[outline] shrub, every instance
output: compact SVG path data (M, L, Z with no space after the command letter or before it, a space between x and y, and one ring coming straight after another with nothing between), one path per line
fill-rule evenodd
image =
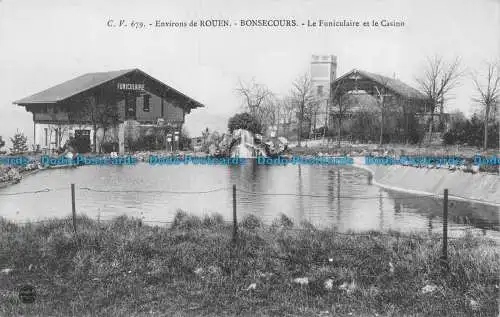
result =
M185 211L178 209L174 217L173 223L172 224L172 228L178 227L188 216L188 215Z
M228 127L230 134L235 130L240 129L244 129L249 131L255 134L261 134L263 129L262 125L257 119L247 112L243 113L237 114L230 118L228 123Z
M153 134L149 135L142 135L136 140L127 139L127 147L128 151L138 151L159 150L165 148L164 139L162 136Z
M105 142L101 144L101 151L104 153L118 152L119 148L119 146L118 142Z
M461 144L465 144L473 146L481 147L483 146L484 130L484 122L479 118L477 114L474 114L470 120L460 121L455 123L450 130L443 135L443 141L445 145ZM498 123L488 126L488 147L497 149L498 145L499 127Z

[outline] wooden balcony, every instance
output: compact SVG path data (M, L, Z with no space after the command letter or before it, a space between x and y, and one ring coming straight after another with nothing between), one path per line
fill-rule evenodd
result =
M69 119L69 116L67 112L60 112L56 113L34 113L34 121L38 123L47 123L56 122L67 123Z

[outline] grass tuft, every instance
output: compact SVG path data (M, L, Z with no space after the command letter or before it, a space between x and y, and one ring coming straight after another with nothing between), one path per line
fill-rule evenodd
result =
M224 219L222 215L218 213L214 213L216 214L209 215L205 215L203 218L203 225L208 228L217 227L224 225Z
M289 229L293 228L294 224L292 219L285 215L286 214L281 213L279 217L272 222L272 227L277 228Z
M174 218L171 228L174 229L192 230L196 229L200 229L203 225L203 221L198 217L190 215L185 212L181 210L178 210Z
M242 222L241 220L240 226L246 229L253 230L264 227L263 226L263 222L256 216L252 214L248 214L244 216Z

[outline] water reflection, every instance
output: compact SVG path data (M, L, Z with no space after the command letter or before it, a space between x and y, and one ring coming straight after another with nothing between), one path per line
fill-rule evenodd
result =
M337 206L336 213L337 215L335 225L335 229L338 230L338 224L342 223L341 222L342 211L341 204L340 191L341 193L341 185L340 178L341 180L340 173L340 169L336 169L337 190L337 198L336 196Z
M304 193L303 188L302 169L300 165L299 165L297 170L298 172L298 182L297 186L298 190L298 195L301 195L299 196L295 196L298 201L299 209L298 207L299 213L298 218L300 219L304 219L304 213L306 209L304 205L304 201L302 196ZM309 222L311 221L311 210L308 210Z
M5 194L49 188L58 190L45 193L8 196L0 195L0 215L18 221L68 215L71 210L69 187L71 182L77 185L77 211L95 218L99 214L103 220L124 213L138 218L142 214L147 221L171 221L176 211L182 209L194 214L201 215L219 212L229 221L232 216L232 185L236 184L239 190L237 196L238 218L250 213L257 215L269 224L281 213L285 213L296 221L307 220L318 226L336 227L340 231L386 230L440 232L442 223L442 200L385 190L367 183L368 172L349 167L295 165L279 166L258 165L254 159L241 166L200 166L190 165L168 166L151 166L144 164L133 166L88 166L75 169L44 171L26 178L19 184L0 190L0 194ZM498 208L459 201L449 201L449 230L468 228L486 234L497 233L500 229ZM200 191L198 194L172 194L167 191ZM81 187L103 190L98 192L86 190ZM221 190L206 193L214 189Z
M384 229L384 201L382 195L382 190L380 190L379 193L379 210L380 214L379 219L380 220L379 225L379 230L383 231Z

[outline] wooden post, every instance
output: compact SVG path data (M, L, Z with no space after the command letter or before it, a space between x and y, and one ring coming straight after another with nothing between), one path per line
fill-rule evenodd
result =
M73 226L75 234L77 233L76 224L76 216L75 199L75 186L72 182L71 187L71 191L72 209L72 214Z
M442 263L444 267L447 267L448 261L447 255L448 239L448 189L444 189L443 210L443 236L442 257Z
M233 243L235 243L237 239L237 226L238 228L237 220L237 216L236 197L236 186L237 185L233 184Z

